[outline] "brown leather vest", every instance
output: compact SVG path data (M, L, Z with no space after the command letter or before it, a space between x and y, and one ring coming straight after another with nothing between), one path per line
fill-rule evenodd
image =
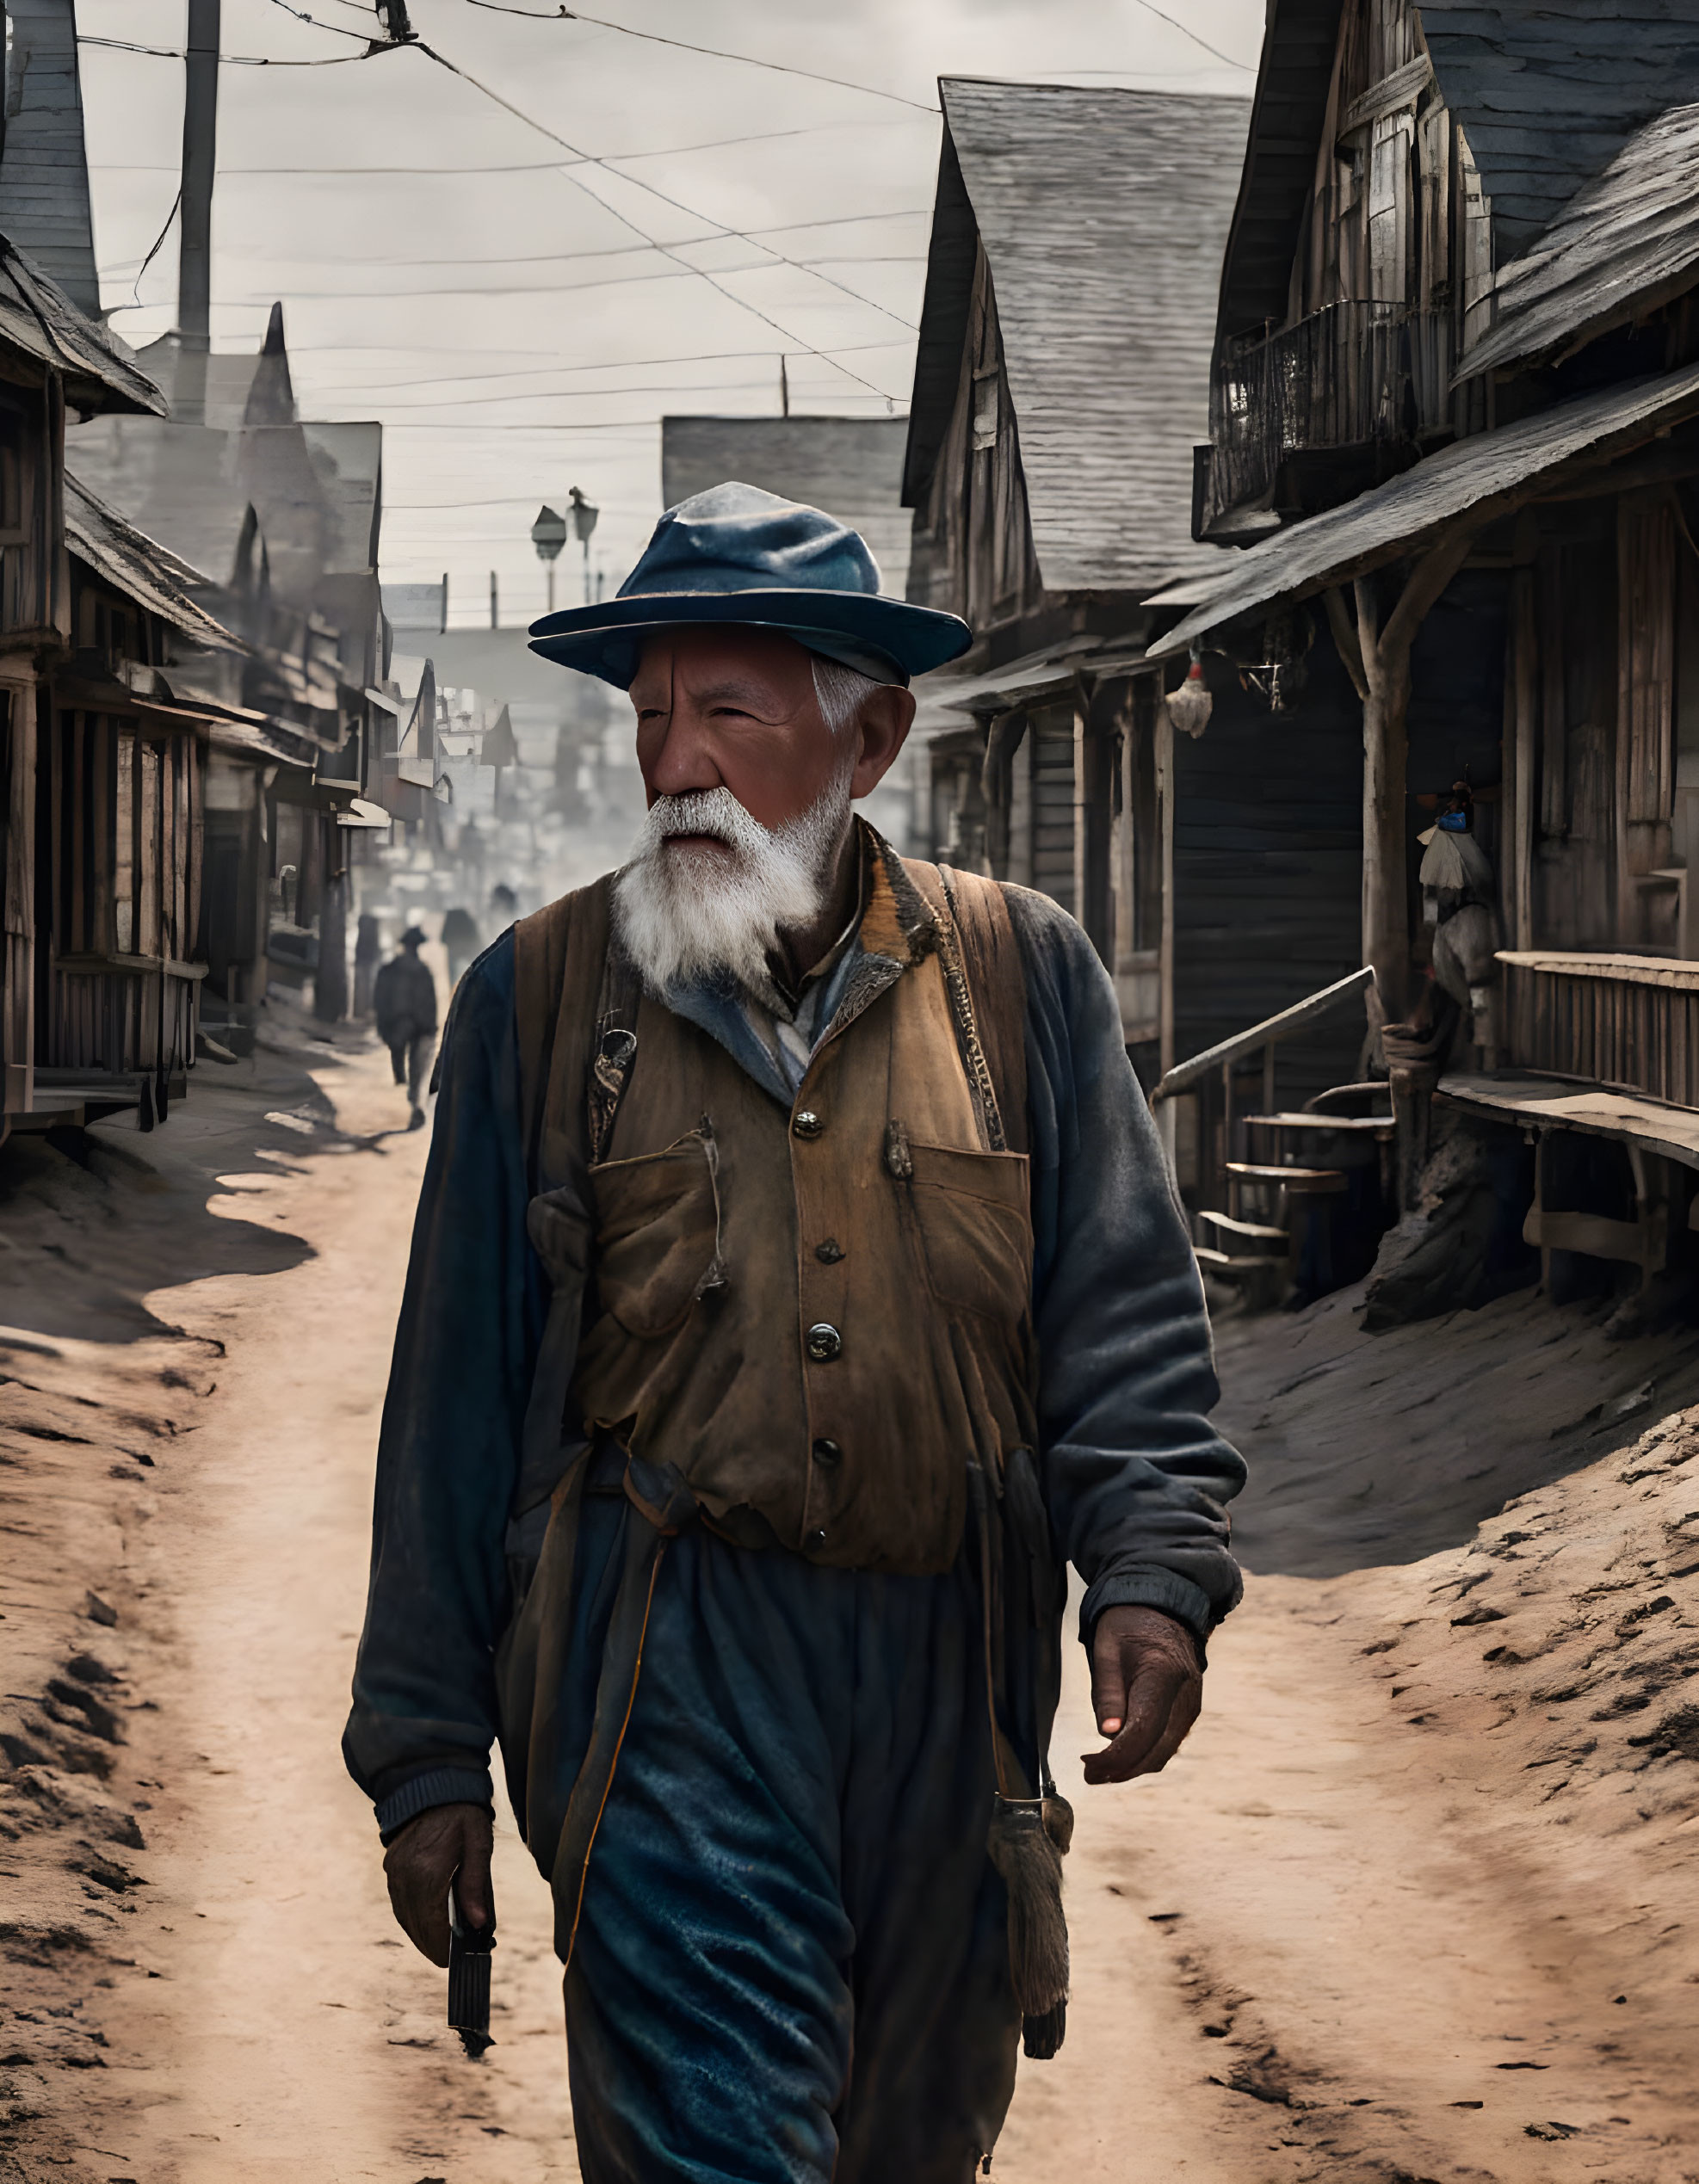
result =
M935 867L905 865L872 836L861 964L789 1109L782 1107L709 1034L646 994L638 1009L636 1052L603 1159L590 1169L592 1284L571 1394L589 1429L614 1436L633 1459L627 1490L644 1502L646 1478L680 1479L710 1524L734 1538L776 1544L825 1564L921 1574L948 1569L963 1536L968 1465L982 1466L997 1493L1008 1451L1035 1442L1027 1157L1005 1145L951 904ZM998 898L1002 947L1016 947ZM952 874L955 890L989 885Z

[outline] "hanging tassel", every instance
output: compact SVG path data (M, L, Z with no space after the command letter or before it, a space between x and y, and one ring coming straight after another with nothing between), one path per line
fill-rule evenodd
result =
M1022 2015L1024 2052L1032 2059L1050 2059L1063 2044L1069 1978L1068 1935L1061 1899L1061 1860L1071 1842L1074 1816L1066 1800L1055 1794L1032 1799L1012 1799L996 1793L987 1847L992 1863L1004 1880L1008 1896L1008 1933L1011 1982Z

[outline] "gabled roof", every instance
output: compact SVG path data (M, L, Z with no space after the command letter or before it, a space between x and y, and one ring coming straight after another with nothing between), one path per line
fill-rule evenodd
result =
M1216 578L1177 584L1154 603L1188 606L1194 610L1149 648L1152 657L1183 651L1201 634L1281 600L1308 598L1326 587L1420 552L1465 517L1483 524L1520 505L1534 490L1550 492L1578 472L1591 472L1699 414L1699 365L1664 375L1611 386L1453 443L1396 477L1228 558Z
M195 602L190 588L206 588L207 578L158 541L148 537L98 497L71 472L65 472L65 515L70 550L119 591L205 647L226 651L245 650L236 637Z
M1523 256L1501 269L1496 285L1494 324L1464 355L1459 378L1571 349L1660 304L1693 282L1699 265L1699 103L1674 108L1632 137L1600 176L1587 184Z
M101 310L100 285L93 240L90 197L77 61L77 38L74 0L10 0L4 11L6 114L0 170L0 231L25 248L59 285L77 309L94 318Z
M860 532L880 565L882 590L899 598L905 596L911 528L900 498L908 425L903 417L825 416L666 416L662 419L662 492L665 506L729 480L740 480L834 515Z
M1602 173L1633 134L1675 102L1699 98L1699 0L1418 0L1417 10L1442 97L1463 128L1490 201L1500 262L1525 248L1591 178ZM1225 339L1285 318L1292 262L1316 168L1343 0L1270 0L1243 180L1223 268L1217 334Z
M164 416L166 404L158 388L141 371L127 345L96 322L83 315L42 268L6 237L0 235L0 340L63 375L67 398L73 406L86 411L116 410Z
M1250 105L1238 99L944 78L940 86L946 133L917 364L905 498L911 503L924 491L957 395L977 238L989 265L1040 571L1048 590L1148 590L1179 569L1212 564L1219 549L1196 546L1190 536L1192 447L1207 435L1208 370L1220 257L1239 170Z

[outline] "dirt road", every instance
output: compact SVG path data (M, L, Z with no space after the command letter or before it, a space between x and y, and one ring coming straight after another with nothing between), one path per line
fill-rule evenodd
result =
M1228 1407L1265 1471L1244 1525L1253 1576L1246 1605L1215 1642L1207 1719L1167 1776L1124 1792L1084 1792L1069 1884L1077 1969L1069 2042L1055 2064L1026 2068L993 2173L1020 2184L1275 2184L1307 2178L1667 2184L1699 2177L1691 2023L1699 1998L1699 1710L1682 1704L1699 1648L1699 1434L1650 1422L1692 1394L1683 1344L1611 1349L1579 1321L1533 1374L1523 1354L1556 1326L1514 1299L1457 1331L1457 1374L1510 1372L1507 1398L1477 1392L1469 1431L1428 1414L1418 1467L1407 1375L1435 1349L1363 1344L1333 1299L1302 1321L1227 1332ZM575 2178L545 1890L503 1827L496 2050L474 2065L441 2028L441 1976L404 1947L387 1918L369 1816L336 1749L362 1596L371 1455L423 1137L406 1137L379 1056L297 1029L140 1141L108 1125L86 1169L41 1151L6 1206L0 1273L0 1516L9 1543L0 1597L6 1660L0 2176L31 2179L491 2184ZM1057 1742L1064 1761L1093 1742L1078 1677Z

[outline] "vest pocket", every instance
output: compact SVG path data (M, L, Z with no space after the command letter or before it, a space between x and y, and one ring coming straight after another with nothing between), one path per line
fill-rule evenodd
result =
M930 1288L939 1301L1010 1327L1019 1324L1029 1307L1033 1244L1029 1202L1029 1160L1024 1155L971 1151L911 1142L906 1150L912 1173L908 1183Z
M589 1171L596 1206L596 1280L601 1305L628 1334L646 1341L664 1336L680 1328L702 1291L725 1278L719 1257L719 1206L712 1137L695 1131L658 1153L595 1166Z

